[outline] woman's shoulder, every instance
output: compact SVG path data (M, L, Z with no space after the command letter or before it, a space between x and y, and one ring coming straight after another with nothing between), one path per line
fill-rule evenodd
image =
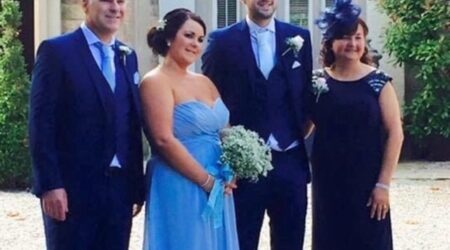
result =
M218 91L215 85L211 80L211 79L204 75L199 73L196 73L192 72L192 76L195 81L201 86L204 87L212 92L214 96L218 95Z
M374 69L369 75L367 79L367 82L369 86L373 89L376 94L380 94L381 91L386 84L392 81L392 77L390 75L383 71L379 69L374 68Z
M212 81L206 76L200 73L191 72L191 76L193 80L194 81L203 85L205 85L209 86L214 85Z
M393 78L387 73L384 71L380 69L374 68L373 73L373 78L375 78L386 81L387 82L392 81Z
M169 81L165 75L161 73L161 71L157 68L154 69L148 72L143 76L141 84L141 89L144 88L150 88L154 89L154 88L158 89L165 88L169 88L170 85L168 83Z

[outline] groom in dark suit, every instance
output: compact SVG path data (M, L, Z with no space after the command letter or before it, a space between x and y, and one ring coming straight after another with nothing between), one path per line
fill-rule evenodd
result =
M81 249L85 250L98 249L128 249L133 214L138 214L144 200L143 158L142 154L140 105L138 87L139 79L136 54L127 46L116 40L115 35L123 21L126 5L125 0L82 0L86 18L80 28L73 32L43 42L39 47L32 77L30 121L30 138L34 180L33 191L41 200L45 230L47 249Z
M259 236L265 211L270 218L271 249L282 250L302 249L304 235L307 200L306 188L310 175L303 137L306 117L303 97L311 81L312 65L310 35L305 29L276 20L273 16L277 6L277 0L241 0L247 6L247 18L241 22L211 33L209 37L209 44L202 58L203 62L202 70L216 84L231 114L230 121L232 125L243 125L248 129L258 132L267 142L272 149L273 163L274 168L266 178L262 178L256 183L251 183L245 180L238 180L238 187L234 193L235 197L238 234L241 250L258 250Z

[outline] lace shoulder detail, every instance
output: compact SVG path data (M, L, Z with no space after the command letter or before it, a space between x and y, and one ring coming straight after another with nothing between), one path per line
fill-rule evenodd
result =
M377 70L373 73L372 73L368 80L368 83L372 88L377 95L379 95L384 86L389 82L392 81L392 77L390 76L386 73L380 70Z

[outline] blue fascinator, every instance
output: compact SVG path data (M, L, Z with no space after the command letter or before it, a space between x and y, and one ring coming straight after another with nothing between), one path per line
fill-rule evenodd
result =
M322 31L323 39L328 40L336 37L341 36L347 33L346 31L352 30L357 24L358 19L361 12L361 8L357 5L353 4L351 0L336 0L333 6L325 9L321 14L320 18L315 21L316 24L321 31Z

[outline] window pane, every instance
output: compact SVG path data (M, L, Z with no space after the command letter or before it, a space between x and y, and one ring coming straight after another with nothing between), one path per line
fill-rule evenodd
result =
M326 7L330 7L334 4L334 0L326 0Z
M217 0L217 27L220 28L235 23L237 19L237 1L239 0Z
M303 26L308 26L308 0L290 0L290 23Z
M227 4L228 13L227 18L227 25L229 25L235 23L237 18L237 0L227 0L228 3Z
M227 0L217 0L217 27L220 28L226 26L226 21L227 17L226 12L226 4Z

